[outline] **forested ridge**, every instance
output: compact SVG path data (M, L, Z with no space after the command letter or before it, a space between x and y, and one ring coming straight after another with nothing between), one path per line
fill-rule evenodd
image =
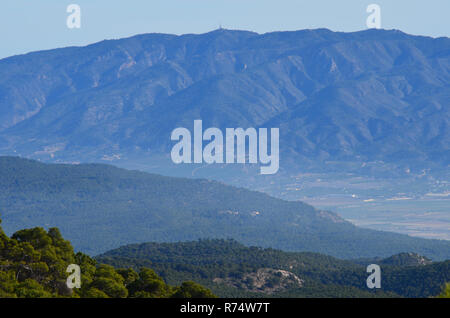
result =
M317 210L307 204L279 200L258 192L227 186L217 182L166 177L97 164L75 165L44 164L34 161L11 157L0 157L0 201L6 234L1 230L0 261L0 291L2 296L19 297L169 297L182 294L190 295L190 290L201 290L200 295L211 295L209 291L188 281L193 281L212 290L217 296L248 297L428 297L438 295L449 278L449 242L412 238L404 235L360 229L341 219L336 214ZM83 275L82 288L69 293L64 286L67 264L80 264ZM377 291L368 290L365 284L367 276L365 265L372 262L382 265L383 274L382 289ZM110 251L95 258L93 251L104 250L109 246ZM274 247L286 250L308 250L322 253L280 251ZM337 259L336 255L345 258L366 257L353 261ZM158 242L123 246L128 243L151 242L153 238ZM82 252L74 253L73 238L78 244L75 249ZM225 240L228 236L238 241ZM401 252L409 253L386 257ZM176 241L185 243L162 243ZM89 249L91 256L84 254Z
M128 245L93 258L80 252L75 253L70 242L64 239L57 228L44 229L39 227L17 231L9 238L0 227L0 297L46 298L51 297L102 298L151 298L228 297L433 297L440 294L440 297L449 297L449 284L443 289L445 282L450 281L450 261L411 265L382 265L382 290L368 290L365 285L367 274L361 260L355 261L337 259L329 256L313 253L296 253L256 247L247 247L233 240L203 240L179 243L149 243ZM67 268L69 264L78 264L81 269L81 288L68 288L66 284L68 275Z
M95 258L100 261L118 267L129 267L138 268L144 266L150 266L169 283L176 284L184 280L192 279L212 289L217 296L276 297L431 297L439 294L446 282L450 281L450 260L439 262L422 261L423 257L416 254L406 253L393 256L385 259L371 260L343 260L321 254L304 252L299 253L245 246L233 240L201 240L189 242L133 244L112 250ZM381 290L369 290L366 285L367 274L366 267L374 261L381 266L382 277Z
M0 226L0 298L51 298L55 297L96 298L158 298L215 297L209 290L191 281L183 282L178 288L169 285L151 269L143 267L136 271L130 268L122 268L116 269L109 265L99 263L89 256L79 252L75 253L70 242L64 239L57 228L51 228L47 231L39 227L21 230L8 237ZM66 272L69 264L79 265L81 269L81 288L68 288L66 282L70 273Z
M5 222L4 228L6 233L11 234L20 229L38 226L47 228L56 226L76 249L90 255L95 255L130 243L190 241L205 238L232 238L244 244L293 251L310 251L342 258L375 257L385 257L404 252L414 252L436 260L450 259L450 241L423 239L400 234L370 230L357 227L331 212L319 210L305 203L281 200L259 192L229 186L218 182L201 179L176 178L122 169L110 165L94 164L71 165L67 164L45 164L30 160L14 157L0 157L0 216Z

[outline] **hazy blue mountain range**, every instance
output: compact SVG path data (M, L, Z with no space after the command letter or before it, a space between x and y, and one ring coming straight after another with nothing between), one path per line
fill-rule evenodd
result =
M285 201L257 192L230 186L214 181L199 179L175 178L117 168L113 166L97 164L66 165L58 164L44 164L36 161L14 157L0 157L0 215L5 232L10 234L19 229L40 226L47 228L58 227L66 238L70 239L76 249L91 254L97 254L127 244L153 241L158 242L168 242L194 240L201 238L233 238L245 244L294 251L312 251L343 258L363 258L384 257L403 252L417 253L435 260L450 260L450 241L421 239L404 235L359 228L344 220L334 213L316 209L301 202Z
M151 166L170 166L170 132L179 125L192 129L193 119L202 119L205 127L280 127L281 167L292 171L314 169L356 171L368 173L402 174L407 168L414 173L426 168L432 172L446 171L450 162L450 110L450 39L413 36L398 31L372 30L350 33L340 33L323 29L261 34L220 29L206 34L192 35L145 34L123 39L103 41L84 47L71 47L31 53L0 60L0 154L14 154L51 161L83 161L117 160L121 166L132 167L136 161ZM160 156L160 161L149 160ZM221 171L211 170L211 175Z

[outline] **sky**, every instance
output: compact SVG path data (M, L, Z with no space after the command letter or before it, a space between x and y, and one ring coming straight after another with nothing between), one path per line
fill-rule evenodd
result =
M204 33L220 28L248 30L260 33L303 29L326 28L336 31L352 32L367 29L366 21L370 13L365 12L369 4L379 4L381 16L381 29L397 29L410 34L437 37L450 35L450 0L296 0L69 0L1 0L0 5L0 58L39 50L70 46L85 45L107 39L116 39L144 33L169 33L173 34ZM69 15L66 11L69 4L78 4L81 10L81 28L67 28L66 21Z

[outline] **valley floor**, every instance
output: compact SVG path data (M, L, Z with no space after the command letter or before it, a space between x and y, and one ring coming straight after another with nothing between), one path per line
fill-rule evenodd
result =
M344 218L356 225L362 227L378 230L394 232L425 238L450 240L450 200L446 199L400 199L396 200L390 199L375 199L368 201L360 200L356 202L348 198L334 198L332 200L320 198L312 198L304 201L318 208L334 211Z

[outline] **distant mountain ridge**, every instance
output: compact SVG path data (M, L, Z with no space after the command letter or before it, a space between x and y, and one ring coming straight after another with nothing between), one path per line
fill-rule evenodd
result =
M360 259L354 260L355 263L362 264L376 263L381 265L402 266L422 266L432 264L432 261L426 257L420 255L416 253L400 253L386 258Z
M103 41L84 47L73 47L31 53L0 60L0 154L18 155L50 161L68 161L95 162L114 159L126 168L157 155L166 157L157 165L170 166L170 131L179 126L191 128L195 119L202 119L206 127L280 127L281 168L294 171L312 169L332 170L337 169L369 173L402 174L406 169L415 172L425 169L445 172L450 162L450 39L413 36L394 30L371 30L349 33L334 32L324 29L259 34L251 32L220 29L206 34L177 36L164 34L146 34L124 39ZM147 169L155 163L148 160Z
M335 213L316 209L302 202L285 201L257 192L225 185L214 181L167 177L136 171L131 171L107 165L93 164L70 165L50 164L14 157L0 157L0 211L4 230L9 234L19 229L40 226L45 228L58 227L63 235L69 239L76 249L91 254L97 254L126 244L152 241L161 242L188 241L203 238L232 238L249 245L277 248L290 251L312 251L343 258L364 258L383 257L404 252L413 252L437 260L450 259L450 241L421 239L404 235L359 228L341 218Z

